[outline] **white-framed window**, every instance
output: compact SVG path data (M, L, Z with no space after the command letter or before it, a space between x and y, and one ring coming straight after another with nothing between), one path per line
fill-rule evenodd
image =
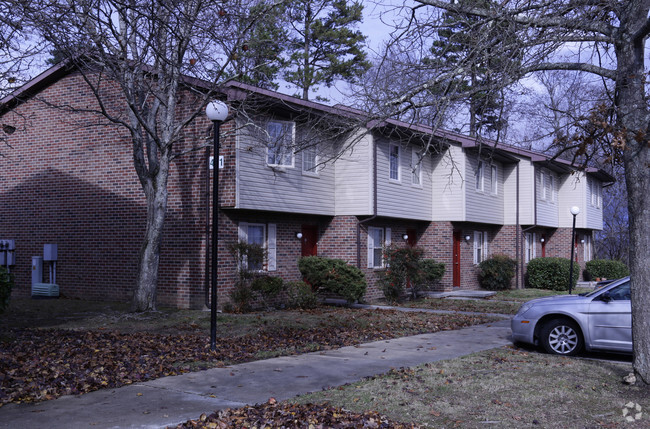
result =
M538 181L540 197L542 201L546 201L547 197L546 176L544 172L540 171L538 174L539 179Z
M599 182L595 180L590 178L588 181L588 186L591 198L591 206L598 208L600 208L602 201L601 186Z
M484 165L483 161L479 160L477 164L476 173L475 172L476 184L476 190L482 192L484 191Z
M400 149L399 145L395 144L389 144L389 177L391 180L398 181L400 180Z
M316 174L319 172L317 171L318 159L317 148L314 146L309 146L302 151L302 172L310 174Z
M383 254L385 247L390 245L391 241L391 228L368 227L368 268L383 268L385 265Z
M549 174L549 190L550 188L549 195L549 201L551 202L555 202L557 198L556 182L555 177L553 174Z
M527 263L532 259L536 258L536 233L525 233L525 262Z
M483 231L474 231L474 253L474 264L478 264L487 258L488 248L488 236L487 232Z
M584 239L584 243L583 247L584 253L584 261L587 262L592 260L593 251L592 238L590 235L585 235L583 239Z
M491 194L496 195L497 195L498 191L498 170L496 165L492 165L491 168Z
M418 152L414 149L412 149L412 159L411 163L412 177L412 184L415 186L421 186L421 177L422 173L421 164L420 158Z
M267 143L267 163L269 166L288 167L293 167L293 150L295 135L295 122L279 121L271 120L265 125L269 140Z
M266 250L266 261L251 261L245 260L241 262L252 271L261 271L265 269L268 271L273 271L277 270L277 261L276 256L277 252L276 239L277 224L271 224L239 222L239 240L251 244L255 244L259 245Z

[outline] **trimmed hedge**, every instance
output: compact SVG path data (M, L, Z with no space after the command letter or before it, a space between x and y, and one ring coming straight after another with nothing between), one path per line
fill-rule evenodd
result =
M497 254L483 261L479 265L479 271L478 276L481 287L487 290L494 291L505 290L510 288L512 279L515 275L516 261L506 255Z
M528 286L532 288L564 291L569 289L568 280L571 260L563 258L545 257L532 259L528 264L526 278L527 276ZM572 285L575 286L579 277L580 268L578 263L574 263L572 277Z
M298 267L305 281L311 285L317 291L327 291L341 296L351 303L357 301L363 297L366 291L367 285L363 272L356 267L348 264L344 261L339 259L332 259L315 256L302 257L298 262Z
M302 281L298 281L294 282L288 282L286 285L286 290L288 301L288 308L311 309L318 307L320 303L318 298L312 290L311 286Z
M586 271L592 280L597 278L614 279L618 279L629 275L629 269L623 262L616 260L595 259L586 263Z

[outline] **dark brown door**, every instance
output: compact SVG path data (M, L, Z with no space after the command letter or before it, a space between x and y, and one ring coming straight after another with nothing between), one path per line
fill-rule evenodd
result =
M461 273L460 256L461 252L462 232L460 231L454 231L453 236L453 287L460 287L461 283Z
M417 231L414 229L407 229L406 233L408 237L406 243L407 241L407 245L411 247L415 247L417 244Z
M318 229L318 226L314 225L302 225L301 230L302 235L301 244L301 256L317 256Z

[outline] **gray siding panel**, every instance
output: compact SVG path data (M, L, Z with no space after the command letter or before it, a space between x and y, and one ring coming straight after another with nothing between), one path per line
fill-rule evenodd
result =
M503 173L503 167L498 163L494 163L497 167L497 180L498 186L496 195L491 193L491 163L488 161L483 161L484 169L484 183L483 190L477 190L476 185L476 173L478 166L478 158L466 156L467 169L466 180L467 185L466 190L467 205L466 214L466 221L493 224L504 224Z
M407 219L431 220L432 216L432 161L430 156L425 156L422 161L422 186L416 186L412 183L411 162L414 145L400 144L396 142L392 142L385 138L379 136L376 140L377 148L377 163L378 215L383 216ZM400 173L398 182L389 178L389 147L391 143L397 143L400 149Z
M373 215L373 203L372 199L373 185L372 177L373 173L372 157L373 139L371 135L366 134L364 130L344 143L338 150L343 152L334 164L335 174L335 209L336 215Z
M456 146L450 146L445 152L433 158L432 189L432 221L465 221L465 164L464 159L465 155L462 149Z

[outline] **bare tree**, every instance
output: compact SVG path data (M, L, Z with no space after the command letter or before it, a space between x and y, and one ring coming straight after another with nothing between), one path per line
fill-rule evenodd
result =
M28 25L41 36L58 55L77 67L97 100L97 108L88 107L89 112L96 113L114 124L127 130L132 140L134 166L146 199L147 213L146 231L140 254L140 263L132 305L137 312L155 309L160 249L167 207L167 188L171 162L180 152L175 150L185 130L204 109L207 102L217 94L218 86L224 83L225 73L236 49L240 49L247 34L255 21L245 0L201 0L141 2L114 0L60 0L26 2ZM201 78L203 87L195 92L196 102L189 106L180 106L181 91L192 90L185 75ZM118 107L111 95L116 89L124 101L125 108ZM203 147L210 142L197 142L191 150Z
M650 118L645 82L645 49L650 27L650 0L617 1L565 0L541 1L525 0L490 3L489 7L473 7L471 3L439 0L416 0L408 27L400 35L401 40L392 43L411 43L415 40L432 44L430 37L442 23L442 10L480 18L476 31L485 31L476 40L474 48L443 64L437 64L427 81L407 88L387 102L407 110L424 106L421 95L457 76L468 75L475 61L486 49L498 56L513 53L520 60L500 69L487 70L492 77L487 85L462 91L455 88L444 95L459 101L479 91L496 91L520 81L533 73L552 70L562 70L588 74L612 83L614 97L610 106L602 106L592 112L588 136L581 139L569 138L567 143L579 146L578 154L593 154L595 143L604 142L614 148L613 157L619 156L624 166L627 186L630 233L630 265L632 276L632 301L635 372L646 384L650 383L650 288L645 284L650 275L650 235L646 233L650 220L650 204L647 191L650 187L648 130ZM491 37L490 27L501 29L502 37ZM422 61L410 67L423 67ZM587 158L576 157L577 162Z

